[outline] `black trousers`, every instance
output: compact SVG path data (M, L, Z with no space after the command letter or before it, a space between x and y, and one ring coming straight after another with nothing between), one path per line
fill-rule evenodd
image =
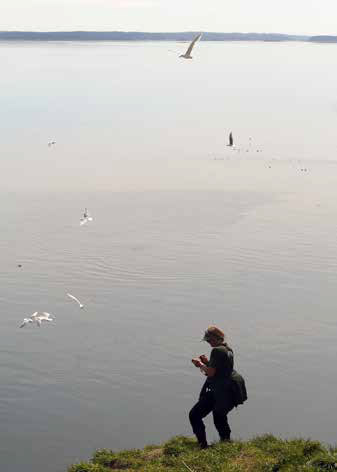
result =
M219 434L221 440L229 440L231 431L228 422L227 415L234 407L233 400L229 398L226 407L220 411L215 409L215 401L213 393L211 391L207 391L200 396L199 400L190 411L189 418L193 431L196 436L198 441L201 446L206 446L207 444L205 425L202 418L206 417L212 411L214 424Z

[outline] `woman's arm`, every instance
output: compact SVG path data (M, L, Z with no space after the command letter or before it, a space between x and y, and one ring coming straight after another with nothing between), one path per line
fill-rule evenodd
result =
M216 372L216 368L212 367L209 367L205 365L201 365L203 366L200 366L200 370L206 374L208 378L209 377L213 377L214 376Z
M203 372L204 372L207 377L212 377L215 375L216 369L212 367L209 367L201 362L200 358L194 358L193 360L192 358L192 363L197 367Z

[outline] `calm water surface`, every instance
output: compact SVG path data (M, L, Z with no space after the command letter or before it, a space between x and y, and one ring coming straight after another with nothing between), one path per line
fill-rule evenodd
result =
M334 46L297 43L199 43L193 61L180 61L170 51L186 45L170 43L92 43L0 44L1 162L0 185L1 206L0 339L1 361L0 418L0 459L2 472L63 472L70 463L88 458L95 448L130 448L163 441L175 434L191 434L187 414L198 394L202 379L190 362L191 357L210 351L199 341L206 326L214 323L224 328L235 351L237 368L246 377L250 402L230 415L234 437L248 438L268 431L283 436L307 436L334 444L337 415L335 407L336 378L337 160L336 130L337 120L337 61ZM17 329L23 318L37 310L55 313L56 323ZM89 208L95 220L82 228L78 221L85 206ZM233 152L224 147L229 131L233 131L238 150ZM83 311L66 298L68 290L86 303ZM209 439L217 439L213 427L209 424Z

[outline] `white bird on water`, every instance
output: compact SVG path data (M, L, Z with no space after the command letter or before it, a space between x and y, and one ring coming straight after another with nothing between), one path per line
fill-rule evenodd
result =
M22 328L27 325L27 324L32 323L34 322L36 317L38 314L38 312L34 312L31 316L30 318L24 318L23 322L22 323L20 326L20 328Z
M33 322L33 319L29 318L24 318L22 324L18 327L22 328L28 324Z
M77 302L79 306L81 309L84 308L84 305L73 295L69 293L67 293L67 296Z
M52 147L51 146L56 144L56 142L54 141L50 141L52 142L48 142L48 147Z
M37 312L36 312L32 314L30 318L25 318L20 326L20 328L22 328L28 324L31 323L36 322L38 326L41 326L42 321L49 321L49 322L54 320L54 317L50 314L46 312L44 312L41 314L40 314Z
M87 223L92 221L93 219L90 215L86 207L83 214L83 216L80 220L80 224L81 226Z
M54 320L55 318L54 316L47 312L43 312L42 314L35 317L35 319L39 327L40 327L42 322L45 321L50 322Z
M199 33L192 41L189 46L185 54L182 54L178 57L182 58L187 59L192 59L191 53L194 46L197 41L202 37L202 33Z

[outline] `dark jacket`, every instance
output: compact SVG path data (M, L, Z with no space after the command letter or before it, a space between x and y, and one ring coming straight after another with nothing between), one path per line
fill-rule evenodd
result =
M200 393L200 397L208 391L212 391L215 399L215 410L223 410L230 411L232 408L244 403L247 399L247 393L244 378L233 369L234 363L233 352L229 349L227 345L223 344L212 349L208 367L212 367L216 369L216 374L212 377L208 377L205 382Z

